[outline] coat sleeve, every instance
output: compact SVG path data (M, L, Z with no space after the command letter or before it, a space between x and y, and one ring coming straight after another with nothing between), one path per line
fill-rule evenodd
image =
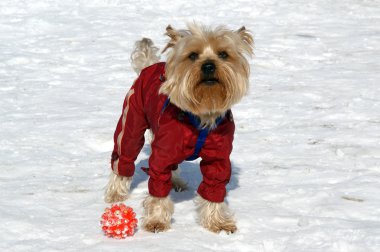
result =
M135 82L127 94L123 105L123 109L114 134L114 148L112 153L111 164L113 172L118 175L128 177L133 176L135 169L134 161L135 161L144 144L144 136L145 130L149 127L143 109L143 93L142 93L144 82L143 72Z
M233 136L235 127L233 121L228 121L216 132L206 140L206 143L200 154L202 159L200 163L201 170L203 177L203 179L197 191L202 198L212 202L223 202L226 195L226 185L229 183L231 175L231 167L230 156L232 149Z

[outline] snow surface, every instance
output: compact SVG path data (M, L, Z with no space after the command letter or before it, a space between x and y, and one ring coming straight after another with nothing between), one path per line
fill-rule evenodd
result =
M0 251L272 251L380 251L380 2L375 0L354 0L338 1L322 0L302 1L298 0L228 1L205 0L183 1L54 0L46 1L2 0L0 6L0 220L2 226L0 237ZM133 237L123 240L113 240L103 236L99 224L100 216L107 205L103 201L103 191L108 177L112 138L124 97L136 76L131 69L129 58L135 40L145 36L152 38L161 49L165 44L164 29L168 23L180 28L192 19L213 25L226 24L232 30L244 25L254 32L256 45L255 56L251 61L252 70L250 94L233 110L237 127L232 158L234 170L227 199L237 218L239 231L232 235L210 233L197 225L193 198L201 177L196 161L182 165L183 175L190 185L188 193L170 193L176 204L172 230L154 235L139 229ZM135 177L132 196L126 203L134 208L140 218L142 213L141 203L147 192L147 177L139 170ZM148 146L137 159L137 167L147 164Z

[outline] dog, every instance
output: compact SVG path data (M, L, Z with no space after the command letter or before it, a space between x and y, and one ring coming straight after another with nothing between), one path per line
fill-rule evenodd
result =
M243 27L235 31L221 26L214 29L195 23L190 23L185 30L176 30L169 25L166 29L166 34L170 39L162 52L168 51L167 62L159 62L158 50L150 39L145 38L137 42L131 57L134 70L139 74L125 98L121 117L118 122L114 136L114 148L111 159L112 171L105 192L105 203L123 201L128 198L135 167L134 163L145 142L144 133L148 128L152 132L151 153L149 160L149 168L144 168L149 176L149 193L143 202L144 213L142 219L142 226L146 231L155 232L165 231L170 228L174 206L169 194L172 187L177 191L187 190L187 184L179 177L178 165L185 160L192 160L201 157L200 168L204 179L199 186L196 201L199 222L204 228L217 233L221 232L234 233L237 229L235 218L224 201L226 190L231 174L231 165L229 157L231 152L235 126L232 116L231 107L240 101L248 91L250 68L246 57L253 55L253 35Z

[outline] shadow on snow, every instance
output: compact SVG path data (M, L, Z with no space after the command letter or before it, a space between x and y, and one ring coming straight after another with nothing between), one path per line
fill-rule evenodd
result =
M190 161L185 161L179 164L180 170L180 175L182 179L186 182L188 186L188 190L181 192L176 192L172 190L170 195L173 201L177 203L194 199L198 187L202 180L202 176L199 165L200 158L195 161L189 162ZM149 167L148 159L144 159L136 164L136 169L131 187L132 192L141 183L148 180L149 176L141 170L141 167ZM240 172L240 167L233 165L235 164L231 161L232 168L232 172L229 184L227 186L227 192L235 189L239 187L239 183L238 179ZM142 151L148 156L150 155L150 145L145 145Z

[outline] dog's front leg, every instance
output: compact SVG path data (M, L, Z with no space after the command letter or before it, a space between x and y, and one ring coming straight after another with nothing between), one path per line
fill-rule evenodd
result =
M132 177L125 177L117 175L112 172L111 172L108 183L106 187L104 198L104 201L107 203L121 202L126 200L128 198L132 181Z
M202 160L200 164L203 180L198 189L199 197L198 195L195 201L197 208L199 223L205 228L213 232L218 233L224 230L227 234L236 232L237 228L233 215L224 201L226 194L226 186L230 179L231 175L231 166L229 158L222 159L223 153L219 155L221 156L212 158L213 157L207 156ZM224 153L224 157L228 157L231 149L232 151L232 144L227 148L223 148L229 152Z
M148 195L143 202L144 212L143 221L142 225L145 230L151 232L161 232L169 229L171 222L171 218L174 211L174 205L169 196L161 198L152 196L153 195Z
M223 230L228 233L234 233L237 229L235 221L232 214L229 209L227 205L223 202L219 203L209 201L204 199L200 196L198 196L195 201L197 208L198 215L200 224L205 228L213 232L218 233Z

